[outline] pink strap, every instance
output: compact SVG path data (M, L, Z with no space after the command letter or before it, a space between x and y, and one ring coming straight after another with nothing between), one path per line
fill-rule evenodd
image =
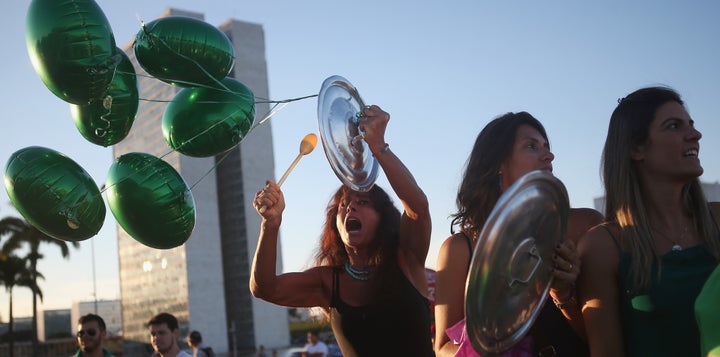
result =
M464 318L454 325L446 330L446 334L454 344L459 345L459 348L454 357L481 357L473 348L471 343L468 338L465 322ZM509 350L497 356L498 357L530 357L534 355L532 337L527 335Z

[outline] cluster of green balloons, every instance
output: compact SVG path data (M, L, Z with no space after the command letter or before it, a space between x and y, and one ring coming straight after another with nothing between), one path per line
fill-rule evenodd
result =
M254 95L244 84L228 76L233 66L235 56L233 47L227 36L216 28L200 20L188 17L171 16L155 20L143 26L136 36L133 47L137 61L146 72L163 81L183 88L175 96L163 114L162 129L165 140L171 148L185 155L195 157L208 157L222 153L238 145L249 131L254 121L255 109Z
M140 100L136 70L128 56L117 46L110 24L99 5L93 0L31 0L26 19L26 40L29 57L36 72L45 85L54 95L69 103L71 116L80 134L91 143L105 147L113 145L127 137L137 114ZM255 114L255 99L251 90L242 83L228 76L233 68L235 53L229 38L215 27L195 18L168 16L142 25L133 44L135 58L144 71L160 81L182 88L167 106L162 118L162 130L165 141L174 150L191 157L210 157L227 151L239 144L252 128ZM100 190L87 172L70 158L52 149L35 146L19 150L12 155L5 169L5 187L15 207L29 222L48 235L61 240L80 241L96 236L104 221L105 209ZM128 234L144 245L159 249L168 249L184 244L192 233L195 222L195 210L191 190L176 170L162 159L146 153L129 153L117 158L111 166L105 183L108 205L113 215Z
M26 45L32 65L42 81L51 92L61 99L71 104L72 116L81 134L92 143L107 146L117 143L127 136L137 113L138 101L138 90L134 68L121 49L117 48L111 27L101 8L92 0L33 0L29 6L26 19Z

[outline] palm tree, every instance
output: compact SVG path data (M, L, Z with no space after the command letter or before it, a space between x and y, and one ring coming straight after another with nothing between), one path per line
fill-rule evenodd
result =
M8 334L9 340L9 357L14 357L14 329L13 306L13 289L17 286L22 286L30 288L34 294L39 294L42 300L42 293L33 280L31 271L29 267L28 260L7 252L11 250L6 248L10 248L3 245L2 253L0 253L0 281L4 286L9 295L9 330Z
M25 221L15 217L7 217L0 220L0 239L7 235L13 235L23 230L25 225ZM8 254L12 252L21 247L22 243L16 240L11 241L13 242L7 242L3 244L0 254Z
M22 219L14 217L6 217L0 221L0 237L4 232L10 234L6 243L11 247L17 247L27 242L29 250L26 258L29 262L29 266L32 280L34 285L37 286L37 278L42 276L37 270L37 262L44 257L39 250L42 243L54 244L59 247L63 258L69 258L69 251L68 242L51 237L42 232L26 221ZM38 347L37 332L37 300L39 289L33 289L33 304L32 308L33 312L32 331L33 356L37 356ZM80 246L78 242L70 242L76 250Z

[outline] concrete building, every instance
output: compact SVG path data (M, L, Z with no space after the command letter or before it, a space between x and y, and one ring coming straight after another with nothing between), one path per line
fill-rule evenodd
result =
M130 152L144 152L161 158L170 164L185 180L194 198L196 222L190 238L181 246L164 250L147 247L131 237L118 225L118 247L123 331L125 342L124 355L133 356L147 353L149 338L146 322L156 313L167 312L176 315L180 324L180 346L185 347L184 337L191 330L201 331L205 342L221 355L251 356L255 347L262 344L269 348L286 346L290 343L288 309L253 298L248 290L249 272L259 233L260 219L252 206L252 198L265 179L274 177L274 158L270 122L257 126L234 148L215 157L199 158L186 156L172 150L164 140L161 126L163 113L167 104L181 88L173 86L147 75L137 63L130 43L124 49L135 65L141 98L139 111L129 135L113 147L114 158ZM261 25L230 20L218 27L232 41L236 58L231 76L243 83L259 98L269 98L268 80L265 56L264 30ZM160 16L186 16L204 19L202 14L170 9ZM270 110L269 103L255 103L256 123ZM282 271L280 255L277 270Z
M98 315L102 317L106 325L107 336L111 336L122 335L122 327L121 304L120 300L100 300L96 301L73 302L70 313L71 332L74 337L77 332L77 323L80 317L90 313Z
M53 310L46 310L40 311L37 315L37 329L38 341L43 342L50 340L48 339L66 338L72 336L70 326L71 314L69 309L57 309Z

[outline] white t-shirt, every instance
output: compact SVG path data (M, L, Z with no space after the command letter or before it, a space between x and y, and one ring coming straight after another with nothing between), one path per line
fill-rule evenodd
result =
M175 357L192 357L192 355L181 349ZM161 355L157 352L156 352L152 354L151 357L158 357Z
M317 343L313 345L308 343L305 347L305 352L309 354L312 353L322 353L322 357L327 357L327 356L329 352L328 347L324 342L320 341L317 342Z

